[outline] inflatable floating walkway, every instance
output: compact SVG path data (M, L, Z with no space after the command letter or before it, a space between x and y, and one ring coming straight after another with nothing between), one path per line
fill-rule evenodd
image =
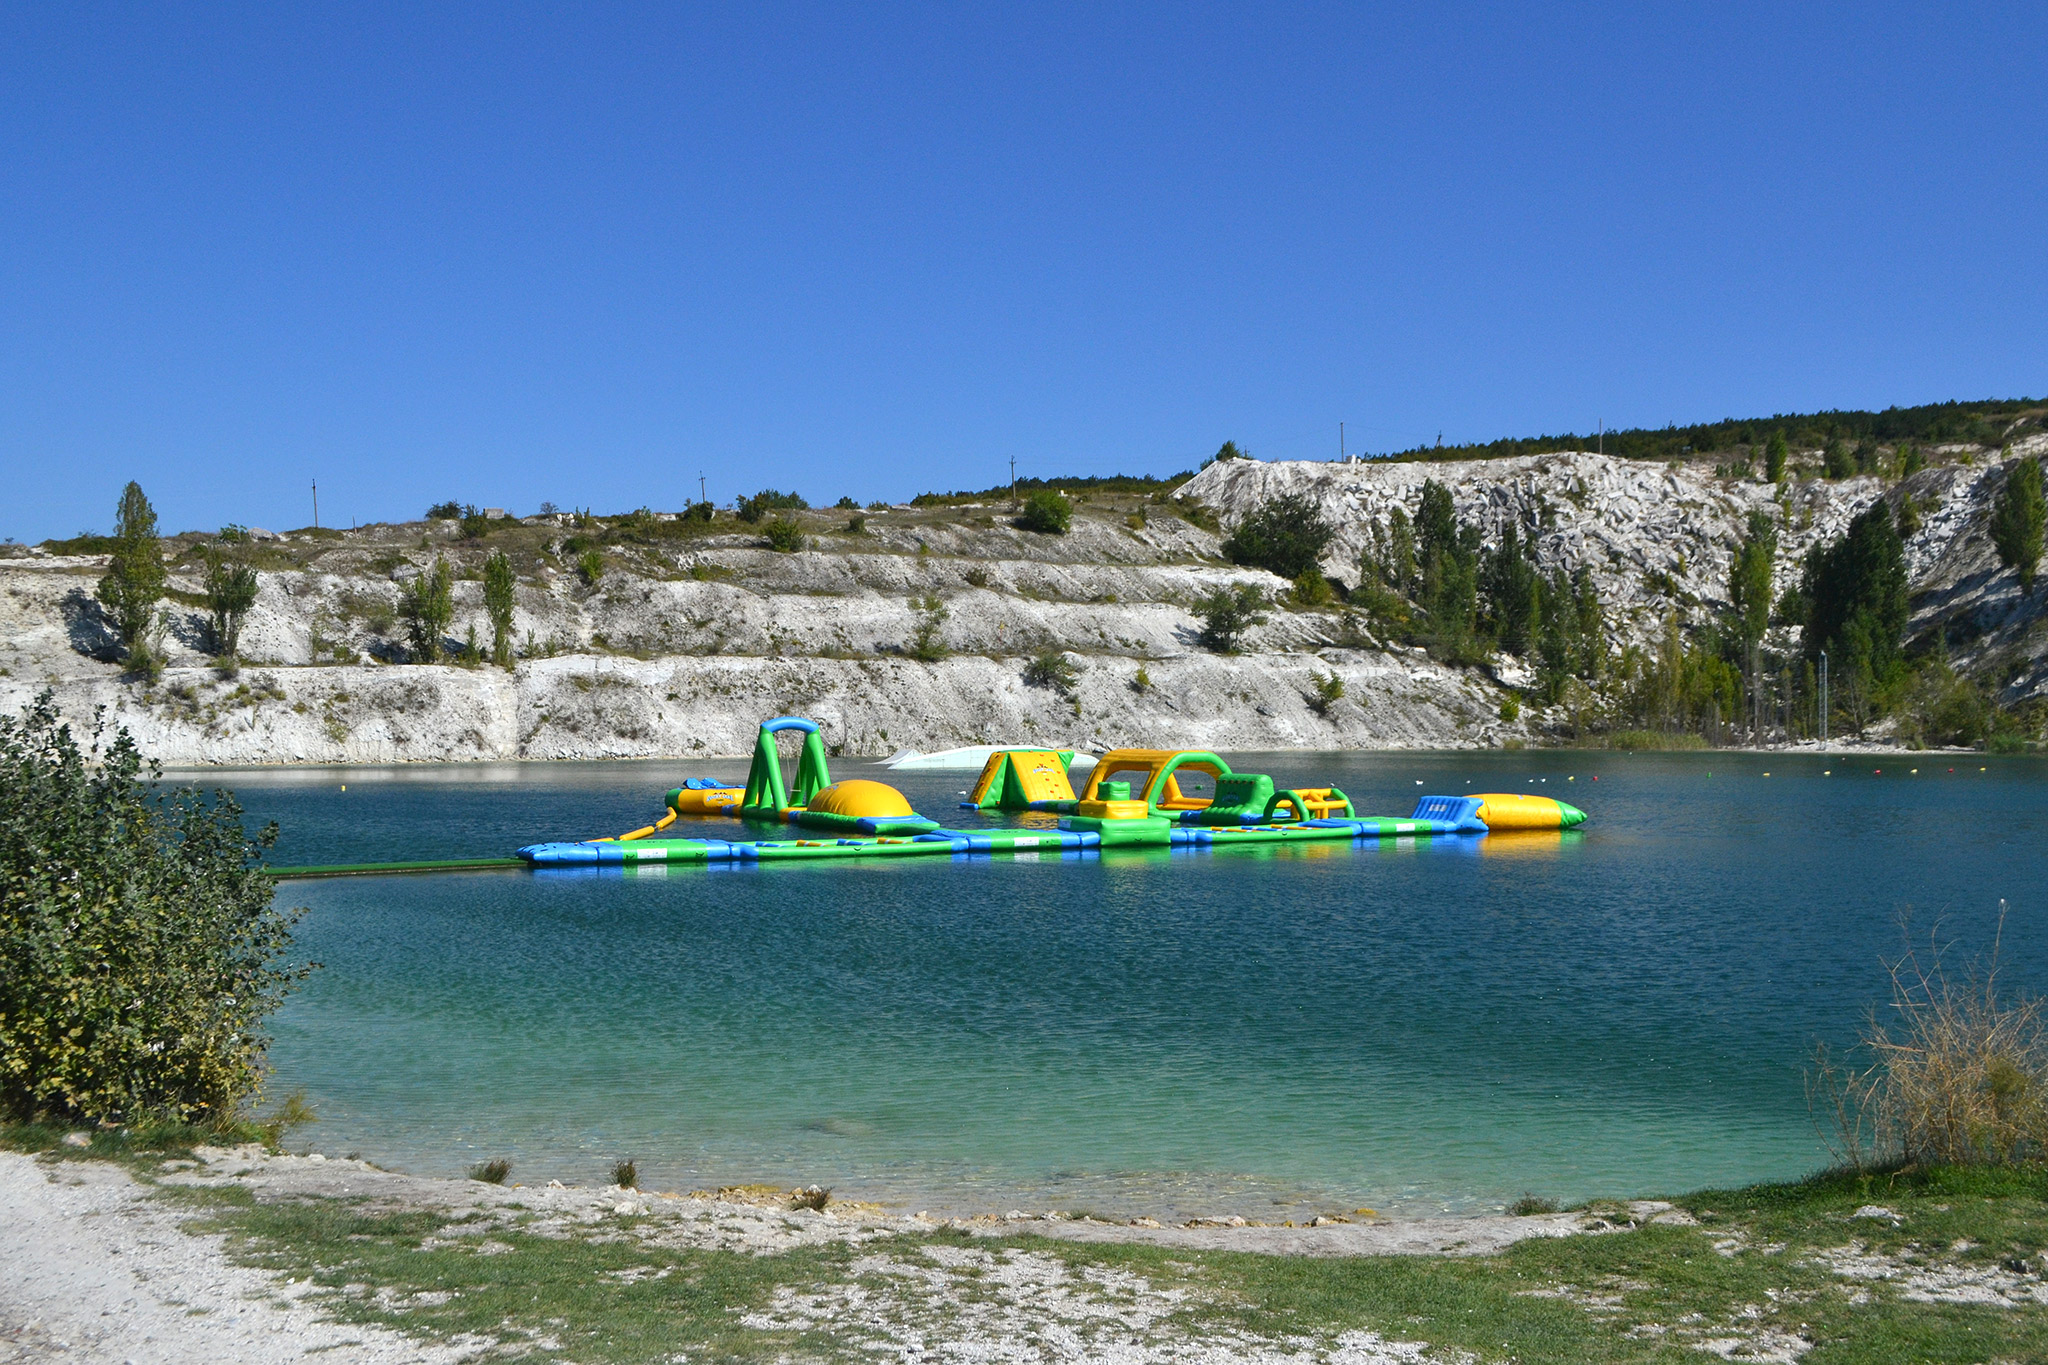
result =
M1498 832L1571 829L1585 822L1585 813L1562 801L1531 795L1424 796L1407 818L1357 816L1347 795L1335 788L1279 788L1265 775L1233 772L1218 754L1191 750L1115 750L1100 758L1078 796L1070 778L1071 751L991 749L965 809L1037 817L1036 826L951 830L914 811L902 793L885 783L861 779L832 781L817 724L803 718L781 717L762 723L745 787L695 780L668 793L661 821L617 838L530 844L517 857L537 867L914 857L1124 848L1222 847L1297 842L1485 835ZM734 815L751 823L794 827L790 835L739 840L662 836L682 815ZM793 781L786 782L775 736L789 731L803 735ZM1181 777L1202 778L1213 794L1185 791Z

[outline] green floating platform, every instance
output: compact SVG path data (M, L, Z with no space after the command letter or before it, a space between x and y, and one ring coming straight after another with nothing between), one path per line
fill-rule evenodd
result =
M274 867L266 869L273 878L280 880L294 880L352 876L445 872L517 868L524 868L526 864L523 859L503 857L378 863Z

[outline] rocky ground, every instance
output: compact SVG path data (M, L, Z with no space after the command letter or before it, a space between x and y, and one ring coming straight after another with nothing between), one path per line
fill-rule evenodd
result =
M1549 718L1530 708L1514 723L1499 719L1504 688L1525 680L1517 661L1453 669L1383 638L1344 605L1274 609L1234 656L1200 648L1193 602L1219 585L1253 583L1279 598L1288 585L1221 559L1221 537L1256 503L1278 492L1308 492L1341 531L1323 566L1331 579L1354 584L1370 528L1399 504L1412 512L1426 478L1448 484L1463 516L1495 528L1511 517L1533 527L1543 564L1592 570L1620 644L1653 640L1672 611L1696 621L1723 607L1730 556L1751 508L1777 507L1784 525L1777 585L1795 582L1800 557L1880 496L1913 505L1919 525L1909 542L1916 636L1942 639L1959 668L1990 679L2008 703L2048 690L2041 594L2024 595L1993 553L1984 522L2004 472L1996 452L1954 448L1902 483L1820 479L1798 461L1786 486L1719 477L1710 463L1636 463L1580 452L1488 461L1388 464L1220 462L1168 497L1100 497L1080 503L1070 535L1022 532L1002 504L799 513L809 546L780 554L727 512L705 527L653 513L607 530L558 515L495 522L486 536L465 540L452 520L264 534L246 551L262 577L233 676L213 667L200 594L199 533L176 537L163 649L170 665L153 683L127 673L93 590L105 557L0 546L0 708L15 710L46 685L80 719L101 705L166 763L362 762L747 754L759 719L784 712L816 717L838 752L870 755L989 742L1034 742L1096 750L1123 744L1227 749L1489 746L1541 738ZM481 564L502 549L519 571L515 667L409 664L395 610L400 584L444 556L458 573L450 648L490 634L482 609ZM919 600L941 601L946 659L922 663L908 652ZM1026 660L1050 649L1076 670L1072 688L1026 683ZM603 572L591 582L576 565L595 546ZM1325 704L1316 681L1335 676L1345 696Z
M1200 1219L1180 1228L1021 1212L942 1221L863 1206L800 1207L789 1192L757 1187L694 1193L420 1179L321 1154L279 1155L254 1147L137 1151L104 1133L72 1134L89 1148L0 1153L0 1362L193 1362L555 1360L587 1362L794 1361L984 1362L1021 1365L1085 1359L1143 1365L1374 1365L1571 1360L1593 1364L1706 1358L1753 1361L2040 1360L2048 1350L2048 1204L2038 1171L1955 1170L1827 1176L1802 1184L1629 1202L1597 1201L1576 1212L1388 1222L1361 1210L1289 1228Z
M1003 1360L1002 1343L1116 1327L1159 1339L1116 1358L1139 1360L1335 1360L1361 1365L1421 1358L1423 1347L1357 1334L1333 1353L1310 1352L1238 1332L1194 1342L1151 1331L1183 1308L1184 1292L1151 1285L1142 1277L1077 1274L1047 1255L1005 1250L1004 1240L1021 1232L1061 1239L1314 1256L1489 1254L1526 1239L1611 1231L1655 1220L1691 1221L1668 1204L1641 1202L1624 1217L1584 1214L1330 1223L1315 1227L1119 1225L1022 1213L938 1222L868 1207L792 1208L787 1196L757 1189L698 1195L544 1185L530 1188L409 1177L347 1159L271 1154L247 1147L198 1150L192 1159L170 1159L140 1182L119 1165L97 1161L52 1162L0 1151L0 1196L10 1213L0 1232L0 1361L133 1361L138 1365L309 1360L370 1363L461 1360L497 1346L495 1339L417 1341L383 1326L338 1322L313 1279L264 1273L231 1254L224 1236L192 1227L210 1201L249 1201L269 1205L314 1201L424 1213L447 1223L425 1241L485 1255L510 1253L505 1237L594 1238L671 1251L686 1249L773 1256L826 1245L859 1249L851 1282L785 1288L736 1322L759 1332L818 1326L893 1351L922 1345L950 1358ZM967 1233L983 1246L921 1245L917 1240L944 1228ZM201 1198L153 1198L158 1189Z

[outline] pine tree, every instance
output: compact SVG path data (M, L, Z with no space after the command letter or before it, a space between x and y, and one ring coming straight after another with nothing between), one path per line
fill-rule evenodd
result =
M2013 464L1993 504L1990 520L1990 531L2002 564L2017 571L2023 592L2030 592L2043 551L2044 529L2044 507L2042 469L2034 458L2024 458Z
M1766 445L1765 460L1765 480L1775 484L1783 481L1789 452L1789 445L1783 430L1775 430Z
M1772 603L1772 571L1777 549L1777 526L1769 512L1754 510L1749 514L1746 537L1736 551L1730 572L1729 595L1734 611L1735 635L1745 659L1767 631Z

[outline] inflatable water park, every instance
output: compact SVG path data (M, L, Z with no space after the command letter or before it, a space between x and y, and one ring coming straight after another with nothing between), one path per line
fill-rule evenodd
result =
M953 830L915 811L899 789L874 779L832 779L818 724L805 718L777 717L761 724L745 786L695 778L667 793L663 817L651 825L609 838L531 844L516 851L519 859L536 868L904 857L1128 848L1221 847L1301 842L1456 837L1574 829L1586 820L1584 812L1558 799L1522 794L1423 796L1406 818L1359 816L1345 793L1334 787L1278 787L1268 775L1236 772L1219 756L1202 750L1119 749L1105 754L1087 770L1072 750L990 747L964 808L1015 824ZM737 840L680 835L681 821L695 817L735 818L761 830L759 837ZM786 777L777 736L801 735L793 773ZM1076 775L1088 773L1077 794Z

